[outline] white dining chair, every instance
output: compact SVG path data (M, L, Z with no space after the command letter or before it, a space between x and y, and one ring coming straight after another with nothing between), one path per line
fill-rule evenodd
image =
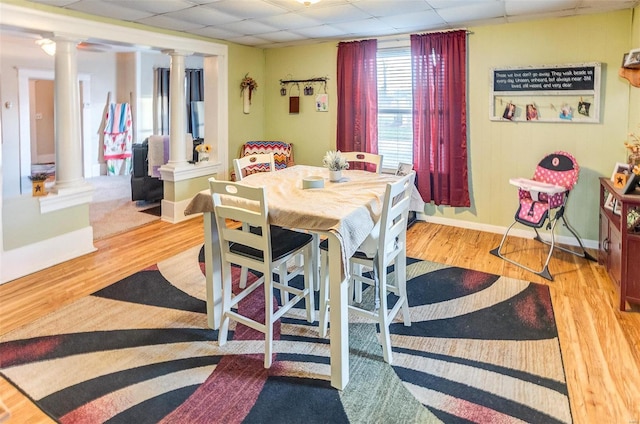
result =
M253 187L234 182L220 181L210 178L209 183L212 196L221 252L222 283L222 319L218 339L220 347L225 345L228 339L229 325L231 319L265 334L265 350L264 367L269 368L272 362L273 350L273 323L301 300L305 299L307 319L310 323L315 321L314 291L311 270L312 236L307 233L270 226L268 216L268 207L265 188L261 187ZM299 289L274 281L271 270L278 267L298 254L304 254L304 289ZM265 309L264 322L260 322L251 317L242 314L238 304L261 285L264 289ZM262 273L261 277L247 287L243 288L235 295L232 291L232 280L231 269L232 263ZM292 298L285 301L274 312L274 289L279 289L282 294L293 294ZM244 223L243 229L228 227L226 223L227 218Z
M364 169L367 170L366 164L371 164L374 168L373 172L380 173L382 169L382 165L383 155L376 154L363 152L341 152L341 155L345 158L347 162L354 163L360 163L365 164Z
M236 181L241 181L249 172L253 173L258 172L271 172L276 170L274 155L271 151L270 153L262 153L252 154L239 158L233 160Z
M260 153L251 154L233 160L236 181L241 181L248 173L265 172L274 172L276 169L275 165L274 152ZM274 270L279 276L279 282L286 284L296 276L302 274L302 260L297 260L294 267L289 271L287 263L281 264L278 269ZM245 288L248 276L246 267L241 267L241 274L240 287ZM281 298L287 297L283 291Z
M351 169L356 168L353 165L358 163L362 164L361 169L368 170L380 174L382 170L382 165L383 155L364 152L353 151L351 152L341 152L341 154L351 165ZM350 298L353 298L355 292L356 299L361 299L362 289L362 283L357 279L353 280L354 285L350 286ZM361 275L363 271L361 266L357 263L352 264L353 269L352 275Z
M387 184L384 197L382 215L375 228L350 259L350 298L349 311L379 323L384 360L392 364L392 357L389 326L401 309L405 327L411 325L406 287L406 229L412 188L416 173L412 171L394 183ZM319 332L322 337L326 337L327 333L329 306L328 262L328 243L324 241L320 244L321 254L320 303ZM367 309L361 304L352 304L353 286L356 280L374 288L373 299L374 307ZM372 277L355 272L355 266L365 266L371 269ZM388 291L393 293L398 297L393 306L388 305ZM387 267L393 264L395 279L388 280Z

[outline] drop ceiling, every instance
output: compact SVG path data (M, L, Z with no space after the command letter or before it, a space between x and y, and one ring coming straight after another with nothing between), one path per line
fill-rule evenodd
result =
M265 48L283 47L336 40L346 40L449 29L490 24L502 24L528 20L579 15L634 8L640 4L640 0L323 0L307 7L294 0L32 0L32 2L79 12L227 41L243 45Z

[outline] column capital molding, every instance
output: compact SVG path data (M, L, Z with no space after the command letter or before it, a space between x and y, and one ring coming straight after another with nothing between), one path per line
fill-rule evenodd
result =
M190 51L181 50L173 49L166 49L161 51L163 52L161 53L166 54L172 56L190 56L194 54L194 52Z
M40 36L45 39L49 39L56 42L60 42L65 41L79 43L87 40L87 36L81 36L77 34L68 33L64 32L55 31L53 32L44 32L40 33Z

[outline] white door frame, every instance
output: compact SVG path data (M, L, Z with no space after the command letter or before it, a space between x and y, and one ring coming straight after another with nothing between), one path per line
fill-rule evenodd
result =
M28 178L31 172L30 102L29 89L29 81L34 79L39 80L55 80L55 72L51 70L23 69L18 69L18 92L19 114L20 160L20 165L21 185L20 190L21 194L27 194L31 193L31 184ZM92 149L84 143L91 143L90 94L91 77L87 74L79 74L78 78L82 92L80 97L83 103L81 109L82 146L83 150L83 163L84 177L88 178L92 176L92 160L91 155Z

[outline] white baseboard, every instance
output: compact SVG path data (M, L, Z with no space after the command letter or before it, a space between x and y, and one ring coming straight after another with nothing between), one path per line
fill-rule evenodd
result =
M0 256L2 264L0 278L0 285L7 282L92 252L96 250L93 244L93 228L89 226L75 231L12 250L2 252Z
M500 234L504 234L507 229L507 227L484 224L448 218L431 216L421 213L417 213L417 219L421 221L450 226ZM508 235L524 238L534 238L536 233L532 230L521 228L513 228ZM576 239L571 236L556 235L556 242L562 244L573 246L578 246ZM581 239L585 248L598 249L599 244L597 240L589 240ZM546 234L541 231L541 234Z
M169 201L163 199L161 202L161 220L171 223L178 223L190 219L194 218L200 214L187 215L186 216L184 212L192 199L187 199L182 201L176 202Z

